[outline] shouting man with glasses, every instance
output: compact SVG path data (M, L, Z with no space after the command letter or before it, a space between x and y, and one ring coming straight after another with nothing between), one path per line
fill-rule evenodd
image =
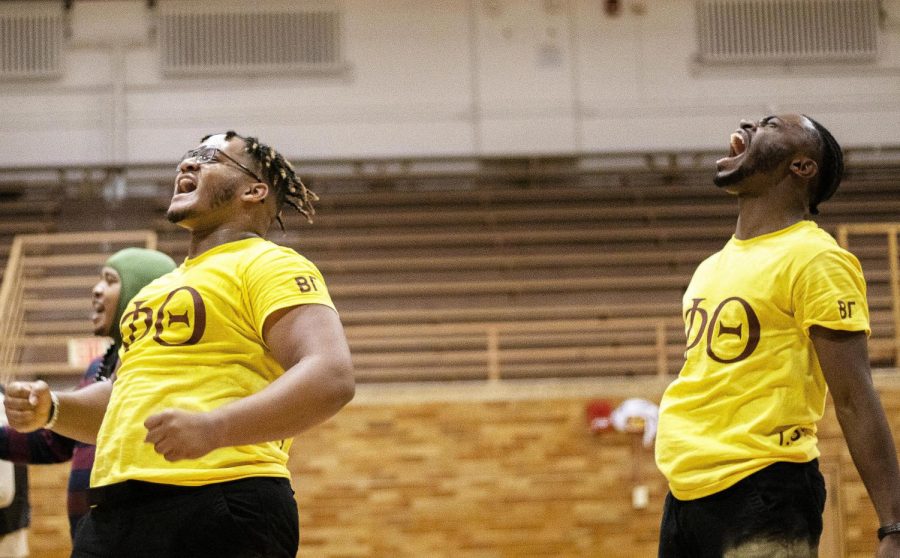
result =
M354 396L354 383L350 355L341 324L322 277L314 265L294 251L263 239L286 203L311 219L315 195L301 183L290 165L278 152L254 139L230 132L207 137L179 163L167 219L191 231L189 255L180 267L144 288L130 301L119 324L122 336L121 363L114 383L97 384L77 392L51 393L43 382L10 384L6 409L12 426L25 431L47 426L66 436L98 444L89 497L93 507L76 534L73 556L186 557L295 557L298 549L298 516L286 465L292 437L332 416Z

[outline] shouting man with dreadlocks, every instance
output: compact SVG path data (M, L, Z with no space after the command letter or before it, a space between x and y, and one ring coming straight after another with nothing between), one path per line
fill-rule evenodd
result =
M666 390L661 402L655 460L670 484L661 525L659 557L816 557L823 523L825 488L818 466L816 424L824 413L827 389L832 393L837 416L853 458L882 524L872 530L881 540L878 557L900 557L900 476L891 432L872 380L867 349L869 326L865 281L858 260L807 217L836 192L843 170L841 149L828 131L806 115L788 114L766 117L757 122L743 121L731 137L731 153L718 161L714 184L738 198L737 231L723 249L700 263L683 297L683 310L687 337L686 360L678 378Z
M169 256L155 250L132 247L120 250L107 259L100 271L100 278L91 291L92 312L90 317L95 335L112 338L112 343L104 355L93 360L87 368L79 384L79 389L109 379L118 361L118 350L121 346L121 337L118 324L129 301L142 288L157 278L173 270L177 266ZM89 479L94 459L94 446L76 441L46 429L41 429L25 434L0 425L0 459L23 464L38 464L59 463L71 460L71 470L69 474L67 503L71 534L74 538L77 525L89 509L86 496L89 485Z
M311 218L315 199L280 154L257 140L230 132L205 137L199 147L186 153L179 165L167 219L191 231L189 253L182 265L138 293L125 310L120 324L122 341L121 362L111 390L103 383L70 393L52 393L37 383L10 384L7 414L13 427L28 430L51 424L61 434L98 444L89 497L93 507L77 531L72 556L185 557L295 557L298 549L298 517L286 463L293 436L331 417L354 396L354 383L350 355L343 329L321 274L308 259L263 239L286 203Z

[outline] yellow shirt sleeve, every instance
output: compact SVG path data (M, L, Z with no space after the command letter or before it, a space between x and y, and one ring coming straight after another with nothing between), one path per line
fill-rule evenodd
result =
M262 252L249 262L244 270L247 300L258 336L263 339L263 327L268 316L280 309L307 304L321 304L335 309L322 275L312 262L288 248L280 247Z
M869 314L866 296L866 285L860 264L854 255L842 249L834 249L823 252L812 258L802 270L796 280L792 298L797 322L808 336L810 327L816 325L834 330L849 331L863 331L870 335Z

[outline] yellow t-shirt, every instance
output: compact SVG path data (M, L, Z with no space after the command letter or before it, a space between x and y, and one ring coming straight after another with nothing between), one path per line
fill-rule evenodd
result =
M675 498L690 500L716 493L776 461L806 462L818 457L816 423L823 416L827 387L808 331L813 324L835 330L870 332L866 288L858 259L837 245L833 238L811 221L803 221L785 229L748 240L731 239L722 250L705 260L697 269L682 301L687 341L684 365L677 379L669 386L661 400L655 458Z
M147 285L130 301L119 324L122 335L121 365L98 437L91 485L102 486L130 479L193 486L257 476L288 477L287 462L290 439L236 447L219 448L198 459L169 462L155 452L152 445L144 442L146 428L142 425L149 416L168 408L205 412L262 390L284 372L263 341L263 326L267 317L277 310L303 304L321 304L334 308L321 274L313 264L293 251L257 237L220 245L185 261L179 268Z

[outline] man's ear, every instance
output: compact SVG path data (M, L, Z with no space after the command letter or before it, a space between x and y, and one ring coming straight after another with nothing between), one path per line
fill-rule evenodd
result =
M256 182L245 187L244 191L241 195L242 201L253 203L263 203L269 194L269 187L267 184L260 182Z
M790 165L791 172L800 178L806 179L810 179L816 176L818 172L818 166L815 160L806 156L799 156L793 160Z

